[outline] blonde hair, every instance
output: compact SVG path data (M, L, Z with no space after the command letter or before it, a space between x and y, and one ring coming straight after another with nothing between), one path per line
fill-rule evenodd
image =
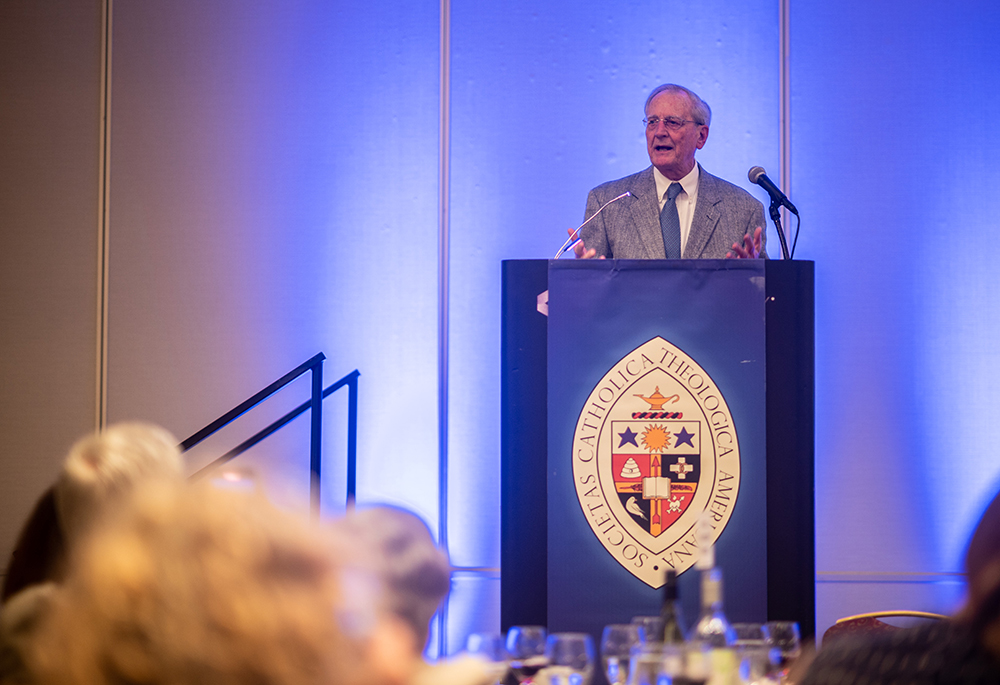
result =
M183 462L176 438L164 429L149 423L132 422L113 425L101 433L84 437L75 443L69 452L55 486L55 502L59 522L68 542L79 538L107 506L116 502L139 482L152 478L181 479Z
M161 484L137 490L116 521L104 521L82 545L30 659L38 683L105 685L132 683L175 685L335 685L358 681L358 658L339 630L335 614L339 600L337 569L328 539L304 523L271 507L260 495L215 490L206 484L190 487Z

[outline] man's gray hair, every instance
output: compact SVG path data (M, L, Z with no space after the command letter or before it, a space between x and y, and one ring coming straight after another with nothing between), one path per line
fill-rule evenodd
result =
M657 95L664 92L679 93L686 95L689 100L691 115L695 122L701 125L710 126L711 120L711 108L698 95L689 89L679 85L669 84L663 84L654 88L647 98L644 108L644 113L647 111L650 103Z

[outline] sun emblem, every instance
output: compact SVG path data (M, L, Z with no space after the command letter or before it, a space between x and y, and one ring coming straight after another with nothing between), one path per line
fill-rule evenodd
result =
M662 426L658 425L650 425L642 434L642 441L644 446L650 453L657 452L661 452L669 445L671 433Z

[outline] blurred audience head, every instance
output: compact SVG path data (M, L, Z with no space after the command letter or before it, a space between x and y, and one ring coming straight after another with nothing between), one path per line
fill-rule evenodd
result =
M58 591L58 585L52 581L33 585L13 595L0 609L0 683L9 684L33 683L23 657L32 647L39 627L43 624L54 596Z
M135 422L112 425L103 432L85 437L76 442L69 453L56 483L55 498L58 517L64 533L68 539L78 538L100 513L102 508L115 503L133 487L144 480L155 478L180 479L183 469L183 463L176 438L167 431L155 425Z
M347 536L355 550L352 555L357 563L371 570L378 578L382 586L383 595L380 603L382 610L400 621L412 635L413 648L420 654L428 641L430 622L449 590L451 568L447 554L438 548L426 524L414 514L394 507L380 506L352 511L334 525L337 531Z
M204 485L190 487L162 482L141 487L115 517L102 520L81 546L67 579L52 602L49 617L39 634L29 660L38 683L105 685L128 683L184 685L281 685L354 683L359 677L356 652L338 627L337 612L341 595L336 562L329 536L278 510L257 495L223 491Z
M35 584L61 581L65 573L68 552L102 514L113 507L137 484L152 479L181 480L183 462L175 438L161 427L143 423L125 423L112 426L103 432L82 438L72 448L55 483L42 494L20 532L4 578L2 598L5 602L15 594Z
M985 510L968 544L965 560L968 588L968 601L958 617L973 625L974 630L982 635L990 651L1000 655L1000 493L996 494Z

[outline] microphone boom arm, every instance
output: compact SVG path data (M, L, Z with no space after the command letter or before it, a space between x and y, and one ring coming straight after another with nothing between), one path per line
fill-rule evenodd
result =
M606 208L613 203L625 197L629 197L632 195L630 191L625 192L609 201L602 206L592 215L588 218L576 229L573 232L556 253L553 259L558 259L567 251L580 241L582 237L579 232L585 226Z

